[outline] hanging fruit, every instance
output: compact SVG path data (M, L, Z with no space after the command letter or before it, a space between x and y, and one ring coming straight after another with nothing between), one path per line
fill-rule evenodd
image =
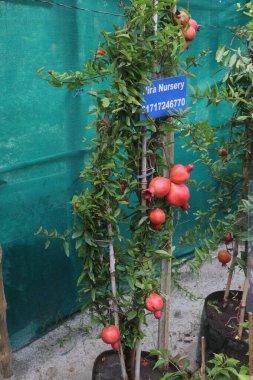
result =
M162 177L156 177L152 179L149 185L149 188L143 191L142 194L145 200L151 201L154 196L158 198L162 198L166 196L169 193L170 189L170 181L168 178Z
M163 306L163 300L161 296L157 294L151 294L146 298L145 303L145 305L148 310L152 312L154 312L162 310Z
M153 223L155 225L160 225L165 222L166 218L165 212L161 209L160 208L156 208L152 210L151 210L149 214L149 218L152 224Z
M170 204L174 206L179 206L187 210L189 207L188 203L187 203L190 197L190 193L189 189L186 185L182 184L179 185L174 183L171 183L171 188L169 194L167 195L167 199Z
M161 319L162 317L162 311L158 310L154 312L154 315L156 319Z
M120 349L120 344L121 343L117 342L111 345L113 350L116 352L118 352Z
M182 31L183 34L186 40L187 41L191 41L195 39L196 35L196 29L195 31L194 27L190 26L186 26Z
M221 261L222 265L223 266L224 266L231 261L231 257L230 253L226 250L220 250L218 253L218 259L220 263Z
M119 341L120 337L120 332L118 326L112 325L113 326L104 327L101 334L101 337L104 342L108 344L114 344Z
M226 150L222 148L219 148L221 149L217 149L219 150L217 151L219 156L224 157L226 157L228 154Z
M181 10L182 11L177 11L176 13L176 17L177 17L181 24L181 25L185 27L187 24L189 20L189 16L185 11Z
M200 31L200 26L197 22L196 20L192 19L189 20L189 25L195 29L196 31Z
M228 244L231 243L234 239L232 235L230 234L232 233L227 233L229 232L225 233L224 232L223 239L227 245Z
M189 164L185 166L184 166L180 164L175 164L177 165L174 165L170 172L170 181L176 184L182 184L188 181L190 177L190 172L194 169L194 165L193 164Z

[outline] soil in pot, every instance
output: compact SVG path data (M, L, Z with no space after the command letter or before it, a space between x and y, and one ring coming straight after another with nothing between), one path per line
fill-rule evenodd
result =
M212 353L223 353L230 357L240 360L240 362L245 363L249 360L247 354L248 350L248 344L245 342L248 336L244 329L242 340L241 341L236 338L237 336L239 324L240 304L242 296L242 292L238 291L230 291L228 304L226 308L223 308L224 291L220 291L210 294L206 299L202 315L202 319L200 333L200 337L205 335L206 343L206 347L209 358ZM198 357L200 360L200 352L198 352Z
M92 380L121 380L121 372L119 358L118 354L111 350L104 352L97 357L93 369ZM159 369L152 370L157 360L157 358L149 355L149 352L144 351L142 352L141 367L141 380L157 380L161 379L164 375L170 371L165 372ZM177 368L171 366L171 372L175 372ZM177 380L181 380L184 378L178 376L173 379Z

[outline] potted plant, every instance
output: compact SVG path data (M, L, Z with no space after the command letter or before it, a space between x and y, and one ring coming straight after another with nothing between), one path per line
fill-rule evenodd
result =
M252 20L245 26L232 30L233 34L232 42L229 47L223 46L218 49L216 55L216 61L222 66L219 74L221 78L219 82L203 91L198 87L192 96L196 102L199 98L206 99L208 106L222 106L226 102L232 106L232 117L226 125L222 124L214 128L204 122L197 128L187 126L191 142L191 149L200 151L200 161L207 167L213 182L206 185L206 190L214 196L209 198L209 209L197 212L198 224L194 231L189 232L185 239L193 242L202 230L202 237L200 246L195 248L195 261L189 264L195 269L207 258L209 253L217 249L221 242L227 247L220 250L217 257L223 266L228 269L228 279L225 291L220 291L210 295L206 298L203 314L203 321L200 335L205 334L208 352L223 352L241 360L247 360L245 355L248 349L243 336L243 323L245 319L246 300L247 296L252 300L252 251L250 242L251 237L252 225L248 226L248 217L252 207L253 153L253 127L252 74L253 70L252 59L252 48L253 26ZM231 281L235 267L242 269L245 275L243 291L230 291ZM253 4L249 2L242 7L238 4L236 9L252 19L253 15Z
M70 89L92 84L99 84L97 90L87 92L96 100L93 111L94 121L89 127L97 131L93 143L95 148L81 175L87 186L80 194L74 195L71 202L75 219L73 231L62 234L40 228L39 234L46 237L46 246L54 238L63 239L65 251L69 254L69 238L75 239L75 247L84 265L78 281L81 296L94 319L101 325L101 339L118 354L120 367L111 376L112 380L121 375L123 379L140 380L140 364L148 361L146 352L141 358L142 325L146 323L147 312L151 312L156 319L161 319L160 348L168 349L168 321L171 259L174 248L172 244L173 224L173 209L182 207L182 212L187 211L190 194L187 184L193 165L173 165L173 131L187 112L174 113L174 119L168 112L172 103L161 103L161 107L165 107L166 115L158 118L151 118L149 110L143 108L144 94L153 91L152 79L176 76L189 70L180 57L196 34L197 24L191 25L188 13L183 10L176 12L176 0L155 1L151 0L131 1L125 12L125 22L123 27L115 26L113 32L103 33L104 42L99 45L93 59L88 60L83 71L61 74L50 69L45 76L43 67L38 73L54 87L66 86ZM155 374L151 367L143 364L142 369L155 379L161 377L161 371ZM93 372L93 380L98 379L98 371L107 371L98 367L102 365L100 355ZM198 64L194 56L187 60L187 65ZM103 90L100 85L106 78L109 82ZM164 269L162 279L160 268L161 260ZM170 371L168 364L162 371ZM112 350L104 356L114 355Z

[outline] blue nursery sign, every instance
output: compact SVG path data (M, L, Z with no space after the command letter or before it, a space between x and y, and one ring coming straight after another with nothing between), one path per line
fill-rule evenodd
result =
M174 112L178 110L186 108L186 97L187 77L184 75L181 76L165 78L151 81L153 85L146 86L146 94L144 94L145 103L142 106L146 113L148 113L150 117L156 118L169 115L170 110ZM141 119L143 120L145 117L145 113L141 113Z

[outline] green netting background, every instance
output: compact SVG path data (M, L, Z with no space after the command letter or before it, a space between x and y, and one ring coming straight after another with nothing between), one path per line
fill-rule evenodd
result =
M36 71L42 66L59 71L80 68L82 63L93 55L99 41L99 32L112 29L114 23L122 23L122 18L113 16L68 9L58 6L53 6L30 0L0 1L1 26L0 30L1 78L0 111L1 118L0 133L0 212L1 220L0 239L4 252L4 281L8 307L8 325L13 349L17 349L40 336L61 320L78 309L76 280L81 268L80 262L73 251L67 259L60 244L54 243L48 251L44 251L44 243L40 238L34 237L34 233L40 225L50 228L66 229L71 225L72 217L69 201L73 193L83 186L79 178L79 173L88 154L84 149L82 138L90 139L92 133L84 127L90 123L88 112L93 100L81 92L70 93L66 90L52 88L36 76ZM190 0L190 12L204 26L189 50L189 54L194 54L204 48L215 51L218 45L230 41L230 32L225 26L238 25L240 16L235 13L235 2L231 0L214 0L210 1ZM193 118L208 119L214 126L227 118L231 111L225 107L207 108L202 104L195 106ZM65 4L105 11L120 12L117 8L118 0L61 0ZM217 69L214 60L215 56L211 55L203 61L203 67L198 69L198 78L190 83L204 85L208 79L210 83ZM192 214L198 207L205 207L206 202L205 195L192 191L191 209L179 229L178 235L192 224ZM182 142L176 137L176 162L188 163L194 159L180 148ZM199 181L207 176L203 168L198 166L191 177ZM177 255L186 255L192 252L192 247L178 251ZM186 2L181 2L182 6L186 6Z

